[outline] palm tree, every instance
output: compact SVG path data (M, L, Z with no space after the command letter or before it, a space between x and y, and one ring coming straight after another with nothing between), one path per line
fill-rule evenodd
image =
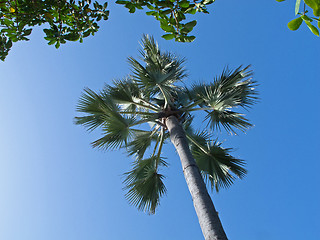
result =
M201 83L195 84L188 88L181 82L187 77L184 65L184 59L180 59L171 53L161 51L152 37L144 36L142 40L141 60L143 64L131 57L128 58L132 74L121 80L114 80L112 85L106 85L103 90L97 93L89 89L85 89L76 110L85 114L76 118L75 123L85 126L90 131L100 127L103 133L102 137L91 144L103 150L125 148L127 152L135 158L132 170L126 173L124 182L128 201L139 209L154 214L160 199L166 192L166 188L163 182L164 176L159 173L160 168L169 166L162 156L164 145L169 137L175 147L181 160L183 172L190 192L203 234L206 240L227 238L206 187L205 182L217 191L222 187L229 187L234 181L236 177L243 178L246 173L244 166L244 161L231 156L230 149L223 148L217 140L213 140L212 135L213 130L223 128L232 133L237 129L244 131L253 125L240 113L235 111L236 107L249 108L256 100L255 82L250 78L252 72L245 68L240 67L233 71L226 70L211 83ZM193 130L192 123L199 111L205 114L204 120L207 124L204 130Z

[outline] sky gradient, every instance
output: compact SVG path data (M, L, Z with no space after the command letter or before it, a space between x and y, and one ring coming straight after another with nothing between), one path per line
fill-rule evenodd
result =
M144 33L153 35L163 50L171 51L187 59L186 65L189 75L186 83L190 85L194 81L212 81L227 65L230 69L251 64L255 79L259 84L260 101L246 115L255 126L245 134L230 136L224 133L217 134L224 147L236 148L232 155L247 161L248 174L245 179L236 181L230 189L210 193L229 240L270 240L297 239L316 240L320 239L319 155L320 151L319 104L320 41L304 25L296 32L289 31L285 24L294 17L294 2L289 2L220 0L209 7L210 15L198 14L194 33L197 37L193 43L186 44L163 40L158 22L141 11L131 15L121 6L110 3L110 20L100 23L101 28L95 36L85 39L83 44L71 42L57 49L46 44L41 28L34 30L29 42L16 43L5 62L0 64L0 123L0 239L7 240L124 240L203 239L200 228L182 172L178 156L170 143L165 147L164 152L170 166L164 173L168 191L155 215L150 216L129 205L124 197L122 174L130 169L132 159L122 151L103 152L91 148L90 143L100 136L99 130L88 134L83 127L72 124L76 114L75 108L84 86L97 91L116 78L121 78L130 73L127 61L128 56L138 57L139 41Z

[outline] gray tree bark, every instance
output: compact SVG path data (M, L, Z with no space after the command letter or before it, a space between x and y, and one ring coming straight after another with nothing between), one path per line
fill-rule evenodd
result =
M193 157L188 144L186 135L184 130L175 116L169 116L166 120L166 125L168 129L170 134L170 138L177 151L181 161L183 171L193 202L196 213L197 214L201 229L204 236L205 240L227 240L227 237L224 231L221 223L212 201L209 195L205 184L198 167Z

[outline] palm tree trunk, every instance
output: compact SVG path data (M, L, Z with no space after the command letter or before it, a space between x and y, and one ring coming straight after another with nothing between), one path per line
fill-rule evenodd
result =
M194 206L205 240L227 240L227 237L224 231L221 223L212 201L207 191L207 189L200 172L198 167L191 153L184 130L175 116L169 116L166 120L166 125L169 131L171 140L177 151L180 158L184 174L190 193L192 197Z

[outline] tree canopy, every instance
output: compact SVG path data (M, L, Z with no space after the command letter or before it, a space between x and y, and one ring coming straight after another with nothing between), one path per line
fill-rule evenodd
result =
M320 22L320 0L296 0L295 7L295 15L299 15L300 16L292 20L288 23L288 28L293 31L298 30L301 25L304 21L311 32L317 36L319 36ZM314 15L310 15L309 13L310 9ZM278 2L282 2L286 0L277 0ZM313 25L312 22L316 22L316 25ZM302 12L301 9L301 5L303 5Z
M123 79L114 80L112 85L106 85L99 93L86 88L80 99L77 110L85 115L76 118L74 123L85 126L89 131L101 128L103 136L92 143L93 147L105 150L124 148L135 159L132 170L126 173L125 183L129 202L138 207L138 209L153 213L158 205L161 197L167 192L163 182L164 177L158 170L169 165L163 156L163 148L169 138L168 129L166 125L166 119L171 116L177 117L185 130L191 152L204 178L213 190L231 186L236 178L242 178L246 175L245 162L230 155L232 148L223 148L213 135L213 131L224 129L230 133L234 133L239 130L244 132L253 125L239 112L239 108L247 109L253 105L257 99L256 83L251 77L252 72L246 68L240 67L233 71L226 70L211 83L197 83L188 88L183 83L186 77L186 71L184 67L184 59L177 58L174 54L161 51L153 38L145 36L142 42L143 50L140 51L142 62L132 57L128 58L131 69L131 74ZM193 123L199 112L203 112L205 115L203 129L195 129Z
M31 33L34 26L39 26L45 24L44 33L49 45L53 45L57 48L68 41L78 41L82 42L84 38L95 34L99 28L98 22L101 20L108 20L109 15L108 4L107 2L100 3L96 1L86 0L0 0L0 59L4 61L14 42L25 40L29 40L28 37ZM160 23L160 27L165 33L162 37L167 40L174 39L179 42L191 42L196 38L191 33L197 22L196 20L188 21L188 16L201 12L209 13L207 7L216 0L123 0L117 0L116 3L122 5L132 13L138 10L147 9L146 14L152 16ZM289 22L288 26L290 30L297 30L303 21L315 35L319 36L319 32L320 0L296 0L295 14L300 16ZM303 10L300 12L300 7L303 1ZM313 12L313 17L308 13L311 9ZM311 22L317 22L316 26ZM276 0L279 2L286 0Z
M41 25L47 22L46 28L44 28L45 38L48 42L49 45L53 45L57 48L68 41L78 41L82 42L84 38L94 34L99 28L97 22L102 19L107 20L110 12L107 9L107 2L102 5L97 2L92 4L90 0L87 1L83 0L76 2L72 0L65 1L61 0L7 0L5 1L0 1L0 59L4 60L12 46L12 43L23 40L29 40L28 37L32 31L32 27Z
M86 0L74 1L76 0L0 0L0 58L3 62L12 46L12 43L23 40L27 40L32 31L32 27L41 25L46 23L46 27L43 31L47 34L43 37L47 40L49 45L53 45L57 48L68 41L78 41L82 42L84 38L95 34L99 28L98 22L102 19L106 21L109 17L108 2L100 3L96 1ZM186 0L146 0L137 0L127 1L119 0L115 3L122 5L128 9L130 13L134 13L138 9L150 9L145 14L153 16L160 22L160 27L167 33L162 36L167 40L172 39L182 42L192 42L196 37L189 34L197 23L195 20L188 22L185 15L198 13L199 12L208 13L206 6L214 2L216 0L196 0L192 1Z

